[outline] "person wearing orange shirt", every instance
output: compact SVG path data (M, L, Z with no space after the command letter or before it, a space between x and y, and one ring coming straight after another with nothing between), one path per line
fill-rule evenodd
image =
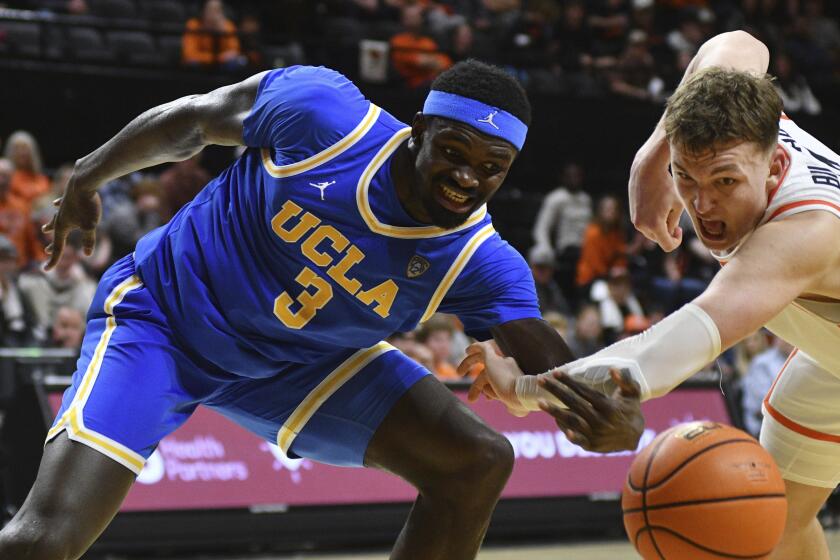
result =
M10 192L13 175L13 167L10 161L6 159L0 159L0 233L4 234L17 247L17 263L21 269L25 268L33 261L43 260L45 256L44 249L38 241L34 226L29 216L29 206Z
M417 333L416 340L427 347L432 352L434 368L430 370L440 379L460 379L455 367L448 361L451 351L453 327L447 318L436 314L423 324Z
M622 226L619 200L612 196L606 196L599 201L596 217L586 228L577 269L576 285L580 288L585 289L597 278L606 276L612 266L626 267L626 237Z
M239 67L247 64L247 59L241 53L240 45L235 24L225 17L224 6L222 0L207 0L204 5L201 18L193 18L187 21L186 28L182 41L182 58L184 63L188 64L207 65L218 64L231 67Z
M423 13L424 7L420 3L404 6L402 10L402 21L405 31L394 35L390 41L392 63L397 73L401 75L409 87L415 88L431 82L437 75L452 65L450 57L439 51L438 45L432 38L422 34Z
M6 147L4 157L11 161L14 167L14 171L11 178L10 189L11 195L21 200L28 209L33 200L48 192L50 188L50 182L48 177L42 173L42 162L39 147L34 137L26 131L16 131L10 137Z

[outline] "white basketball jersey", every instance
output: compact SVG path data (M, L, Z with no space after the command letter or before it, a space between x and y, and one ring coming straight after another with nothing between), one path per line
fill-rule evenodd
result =
M798 126L784 115L780 122L779 143L789 154L791 163L778 188L769 194L767 209L758 227L769 222L807 211L825 211L833 214L840 220L840 156ZM840 377L840 302L819 302L798 298L765 325L768 329L810 356L824 369ZM726 261L737 251L737 247L726 254L712 252L719 261ZM840 239L828 240L806 240L801 242L840 243Z

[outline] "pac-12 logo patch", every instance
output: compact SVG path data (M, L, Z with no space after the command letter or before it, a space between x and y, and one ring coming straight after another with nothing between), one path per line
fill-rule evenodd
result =
M407 276L410 278L415 278L423 274L430 268L430 264L428 260L418 255L414 255L410 260L407 267Z

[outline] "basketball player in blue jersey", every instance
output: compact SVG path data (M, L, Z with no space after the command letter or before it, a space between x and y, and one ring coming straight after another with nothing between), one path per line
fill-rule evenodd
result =
M452 560L475 558L496 502L512 468L513 452L506 439L485 425L427 371L382 340L392 332L410 330L437 311L458 314L469 334L481 339L492 338L528 372L537 373L570 360L569 350L554 330L540 319L532 279L524 259L494 232L485 204L501 185L525 138L531 110L522 88L501 70L470 60L440 75L410 128L370 102L343 76L326 68L294 67L266 72L207 94L186 97L146 111L100 148L79 161L54 219L45 229L54 233L48 268L56 264L70 230L81 229L86 249L91 251L101 206L95 189L106 181L146 167L190 157L209 144L247 146L245 152L166 225L140 240L135 253L115 263L103 277L89 313L86 335L78 367L47 440L37 480L21 510L0 534L0 558L54 560L79 558L108 524L159 440L179 427L201 403L277 445L291 457L306 457L331 464L384 469L417 486L420 494L391 554L393 559Z

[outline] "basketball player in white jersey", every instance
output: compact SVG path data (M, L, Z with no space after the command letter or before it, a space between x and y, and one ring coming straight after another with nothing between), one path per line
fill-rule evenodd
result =
M630 194L635 226L668 251L682 240L677 218L685 207L699 236L723 266L702 295L645 332L540 376L524 376L511 359L501 359L484 343L473 345L460 369L464 370L483 360L488 367L471 391L475 398L481 390L504 401L515 414L541 409L552 414L571 440L594 452L635 448L644 426L638 402L665 394L737 342L763 325L796 347L765 400L761 442L774 457L786 481L789 510L783 538L772 559L828 560L828 548L817 519L818 511L840 479L840 157L787 118L769 77L767 47L744 32L731 32L714 37L700 49L651 137L638 152L631 169Z

